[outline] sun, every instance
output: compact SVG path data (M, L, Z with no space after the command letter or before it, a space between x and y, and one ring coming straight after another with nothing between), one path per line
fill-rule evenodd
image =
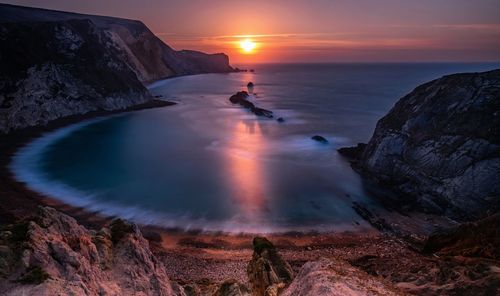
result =
M240 42L240 46L244 53L248 53L248 54L253 52L256 47L257 44L251 40L249 39L245 39L241 41Z

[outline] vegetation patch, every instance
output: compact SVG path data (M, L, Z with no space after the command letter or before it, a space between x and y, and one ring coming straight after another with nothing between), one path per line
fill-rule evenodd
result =
M26 272L17 279L17 282L24 284L32 284L37 285L42 283L51 277L40 267L30 267Z

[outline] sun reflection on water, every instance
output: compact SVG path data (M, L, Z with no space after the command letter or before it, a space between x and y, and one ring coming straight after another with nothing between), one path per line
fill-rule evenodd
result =
M235 126L233 131L232 140L230 144L230 151L232 151L228 157L228 168L231 173L232 179L230 182L232 189L234 202L237 203L240 210L241 218L250 222L257 222L265 211L266 205L266 192L264 175L265 171L262 164L261 156L265 149L265 143L260 125L258 121L248 121L240 120Z

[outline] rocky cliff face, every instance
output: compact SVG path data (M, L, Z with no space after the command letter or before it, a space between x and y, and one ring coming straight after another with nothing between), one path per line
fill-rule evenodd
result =
M131 69L117 56L117 49L109 45L110 39L89 20L69 20L58 22L17 23L0 24L0 82L0 131L7 132L13 129L42 124L54 119L74 114L82 114L90 111L119 109L146 102L152 98Z
M491 72L449 75L422 85L398 101L389 113L378 122L372 138L361 154L358 164L363 172L380 183L388 185L396 191L398 198L393 202L416 207L422 210L445 215L460 220L474 219L498 211L500 206L500 122L500 69Z
M47 207L40 207L38 215L30 221L4 227L0 233L0 294L5 295L175 295L165 268L155 257L149 249L149 245L135 225L116 219L108 228L104 228L97 232L88 230L79 224L72 218Z
M7 132L14 129L41 124L60 117L97 110L115 110L146 102L152 98L142 83L173 76L214 72L229 72L234 70L229 66L228 57L223 54L215 54L211 55L193 51L175 51L160 40L141 21L70 13L0 4L0 132Z

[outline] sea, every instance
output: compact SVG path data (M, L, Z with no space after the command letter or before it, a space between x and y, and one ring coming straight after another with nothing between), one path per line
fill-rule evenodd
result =
M420 84L452 73L485 71L500 68L500 63L372 63L368 64L273 64L237 65L254 72L192 75L158 81L148 86L153 95L178 103L173 106L132 112L87 120L46 133L20 149L14 156L10 167L15 177L33 190L66 203L108 216L125 218L138 223L172 229L210 231L233 233L261 233L303 231L356 231L370 226L352 209L353 201L377 208L377 199L372 196L365 182L338 153L336 149L369 141L378 120L385 115L398 100ZM229 97L238 91L246 90L249 82L255 84L249 100L259 107L273 111L274 119L258 117L240 106L231 104ZM316 134L328 139L328 143L321 143L311 139Z

